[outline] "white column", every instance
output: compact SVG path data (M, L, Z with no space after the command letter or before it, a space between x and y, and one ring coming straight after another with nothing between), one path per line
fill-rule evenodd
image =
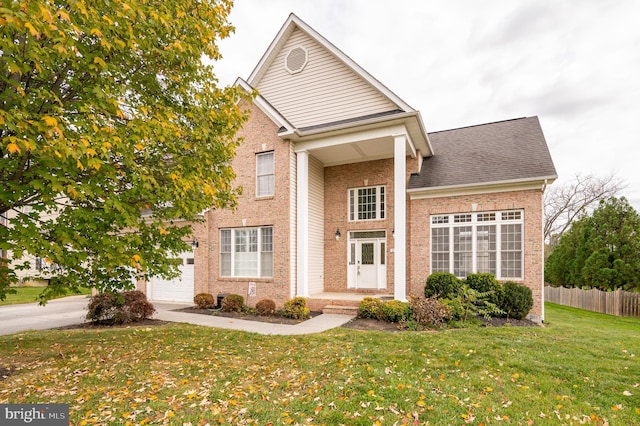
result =
M406 294L406 134L394 136L394 230L395 234L394 243L394 299L403 301L407 301Z
M309 268L309 155L307 151L297 152L297 284L296 288L297 296L309 297L309 288L308 284Z

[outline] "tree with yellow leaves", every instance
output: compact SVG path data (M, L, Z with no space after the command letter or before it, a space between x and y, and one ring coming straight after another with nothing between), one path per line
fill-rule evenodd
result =
M179 223L194 222L205 209L234 207L237 192L231 162L238 142L235 135L247 116L237 102L246 95L235 87L218 88L212 63L221 58L216 42L234 31L228 20L232 0L178 1L84 0L3 0L0 10L0 214L12 216L8 227L0 226L0 248L11 253L15 263L0 263L0 299L16 279L15 268L25 267L19 260L37 257L56 267L54 283L43 292L42 301L61 289L89 286L100 290L131 288L137 276L175 276L177 268L168 258L184 250L192 229Z

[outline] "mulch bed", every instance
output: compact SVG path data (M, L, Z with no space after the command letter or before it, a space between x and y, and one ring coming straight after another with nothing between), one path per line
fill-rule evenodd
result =
M268 316L261 316L249 313L227 312L205 309L201 309L194 307L188 307L175 310L181 312L185 312L217 316L278 324L288 324L295 325L302 321L283 317L278 315ZM361 318L355 318L350 321L341 327L345 328L361 330L384 331L392 332L409 331L407 328L403 328L400 324L383 321L379 321L375 319ZM486 319L479 317L478 319L488 327L515 326L524 327L539 326L540 324L527 320L521 320L502 318L494 318ZM311 318L321 314L321 312L311 312Z
M288 318L278 315L262 316L250 313L234 312L225 312L217 310L202 309L195 307L189 307L185 308L177 309L173 311L201 314L237 319L264 322L268 323L294 325L302 322L305 320L300 320ZM310 312L310 319L321 314L321 312Z
M200 309L194 306L185 308L177 309L174 311L200 314L205 315L211 315L228 318L265 322L275 324L282 324L293 325L301 323L303 321L284 317L279 315L261 316L249 313L227 312L205 309ZM365 318L355 318L342 326L344 328L360 330L395 332L410 331L399 324ZM57 330L74 329L106 329L136 327L154 327L169 324L169 322L153 319L148 319L139 322L122 325L112 325L88 322L56 328ZM541 325L528 320L521 320L502 318L494 318L486 319L480 316L478 319L487 327L501 327L505 326L526 327L536 327ZM0 381L3 374L10 374L10 369L0 367ZM310 317L312 318L321 314L321 312L310 312Z

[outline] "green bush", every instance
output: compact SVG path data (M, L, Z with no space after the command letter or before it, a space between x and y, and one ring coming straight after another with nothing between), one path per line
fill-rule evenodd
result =
M201 309L208 309L212 308L216 306L216 301L213 295L208 293L200 293L195 295L193 300L196 306Z
M451 317L452 309L442 303L434 296L426 298L411 296L409 302L411 309L413 319L419 324L425 326L440 326L448 321Z
M385 321L395 323L400 322L407 321L411 319L411 308L409 303L396 300L391 300L386 302L382 306L382 319Z
M466 284L472 289L480 293L486 294L486 300L494 304L499 305L502 297L503 287L495 278L493 274L487 273L476 273L474 274L469 274L466 279Z
M503 284L503 296L501 302L500 307L506 314L507 318L521 319L525 318L533 306L533 298L531 289L523 285L510 281Z
M489 298L492 294L492 292L488 292L482 293L472 288L466 283L462 285L459 298L464 311L462 319L461 319L463 323L476 317L477 316L482 316L487 319L497 316L503 315L504 313L499 306L489 300Z
M88 307L87 319L93 322L114 325L127 324L137 322L151 317L155 311L154 307L147 299L145 294L138 290L115 293L116 292L107 292L91 297Z
M442 298L437 300L450 310L450 319L454 321L460 321L463 317L465 311L460 296L458 296L451 298Z
M383 302L381 299L372 297L365 297L360 303L358 307L358 318L367 318L380 319L382 315L382 310Z
M276 311L276 305L274 301L270 299L262 299L257 302L255 308L256 314L262 316L266 316L273 315Z
M222 307L222 311L229 312L243 312L245 309L244 300L243 296L236 294L229 294L223 298L221 303Z
M282 313L283 316L290 318L301 320L305 319L309 317L310 311L306 304L306 299L302 297L296 297L285 302Z
M425 297L428 298L435 296L438 298L447 298L449 299L454 298L458 295L461 284L460 280L453 274L446 272L434 272L427 278L424 293Z

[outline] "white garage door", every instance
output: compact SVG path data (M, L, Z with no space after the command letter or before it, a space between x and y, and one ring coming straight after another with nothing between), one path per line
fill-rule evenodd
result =
M180 273L180 277L170 280L166 280L159 277L152 278L147 284L147 293L149 300L155 301L193 302L194 292L194 254L191 250L180 255L182 263L179 267Z

